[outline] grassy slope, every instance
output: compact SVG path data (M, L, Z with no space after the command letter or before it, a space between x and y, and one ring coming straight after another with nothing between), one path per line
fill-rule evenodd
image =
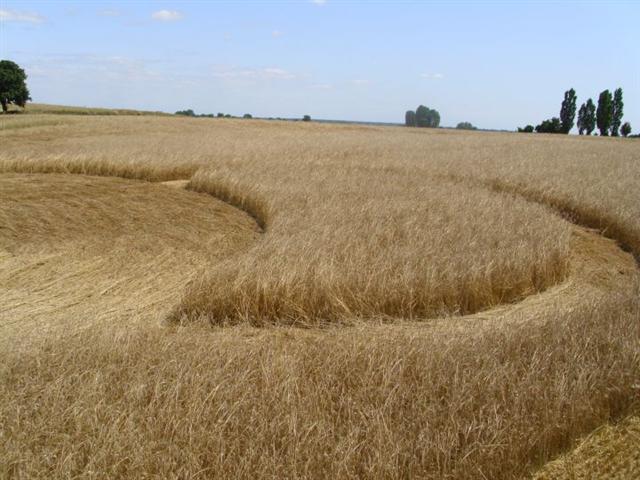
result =
M35 115L44 114L67 115L133 115L137 116L144 115L162 116L170 114L162 112L145 111L130 109L111 109L105 108L83 107L67 106L46 104L34 103L29 103L25 109L12 105L9 106L9 112L18 112L21 114Z

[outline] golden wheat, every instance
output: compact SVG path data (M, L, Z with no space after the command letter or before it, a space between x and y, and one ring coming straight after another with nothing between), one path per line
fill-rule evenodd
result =
M637 254L640 248L639 148L633 141L248 121L142 117L65 117L64 123L45 123L57 117L33 115L33 122L1 130L0 163L0 343L0 476L22 478L327 478L518 478L528 474L600 424L632 410L639 380L640 275L632 257L596 232L572 225L559 215L602 230ZM290 328L284 324L324 325L320 328ZM169 314L179 324L160 325Z

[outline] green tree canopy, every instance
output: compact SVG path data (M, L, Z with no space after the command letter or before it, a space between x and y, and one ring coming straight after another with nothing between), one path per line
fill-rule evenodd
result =
M416 114L413 110L408 110L405 114L405 126L412 127L413 127L417 126L416 121Z
M14 104L24 108L27 101L31 100L29 92L26 83L27 76L22 68L12 61L6 60L0 61L0 101L3 112L7 112L9 104Z
M596 125L596 108L591 98L586 101L588 102L583 103L579 110L577 124L580 135L586 134L591 135Z
M631 134L632 129L630 124L629 122L625 122L621 127L621 129L620 131L623 136L626 137Z
M562 102L560 114L561 128L562 133L568 134L573 127L574 126L574 122L576 110L576 104L577 98L575 90L573 88L565 92L563 102Z
M439 127L440 123L440 114L436 110L430 109L423 105L420 105L416 110L416 123L418 127L429 128L435 128Z
M577 125L579 135L583 135L586 130L585 126L586 122L587 110L586 103L583 103L580 108L578 112Z
M619 130L622 123L624 102L623 104L623 92L621 88L617 88L614 93L612 105L611 124L611 135L615 137L619 136Z
M585 121L584 125L587 135L591 135L594 130L595 130L596 126L596 107L592 99L590 97L586 103L586 115L584 121Z
M596 115L596 122L601 136L607 136L611 127L612 119L613 102L611 93L609 90L605 90L600 93Z
M539 133L548 133L557 134L564 133L561 121L558 117L554 117L551 119L545 120L535 128L535 131Z
M477 127L473 126L470 122L461 122L457 124L456 129L471 130L477 130Z

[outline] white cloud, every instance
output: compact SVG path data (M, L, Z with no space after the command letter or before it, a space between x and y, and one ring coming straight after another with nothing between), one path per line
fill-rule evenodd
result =
M444 74L440 73L424 73L420 75L423 78L434 80L439 80L444 79Z
M324 6L327 2L327 0L311 0L311 4L312 3L319 6Z
M0 9L0 22L16 22L31 23L36 24L43 23L45 19L40 14L22 12L11 10L4 9Z
M181 20L183 18L183 14L181 12L170 10L160 10L155 12L151 14L152 19L159 21L166 22Z
M219 69L212 74L215 78L230 79L263 80L292 80L297 78L296 75L283 69L274 67L262 68L238 68L232 67L230 68Z
M273 38L278 38L282 36L283 34L284 33L278 30L273 30L271 34Z

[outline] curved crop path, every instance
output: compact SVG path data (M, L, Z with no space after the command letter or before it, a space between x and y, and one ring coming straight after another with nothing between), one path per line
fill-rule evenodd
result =
M0 179L7 200L2 211L4 227L0 253L4 259L0 272L5 280L3 294L5 324L25 324L21 317L28 316L30 320L75 315L74 311L85 311L96 298L103 302L110 298L114 303L91 306L105 322L131 314L134 308L158 318L166 316L167 308L174 308L186 286L198 276L199 263L219 261L247 250L260 238L255 235L266 227L267 222L244 204L226 196L219 199L233 207L208 199L210 195L189 193L190 180L169 180L157 184L106 177L52 174L1 174ZM609 294L627 296L635 288L632 279L639 269L632 256L619 247L619 241L606 238L590 224L581 225L575 211L563 210L553 201L531 193L520 193L517 188L503 184L475 182L476 187L480 186L547 206L551 215L558 214L572 222L568 277L558 284L520 300L459 317L470 320L499 320L544 318L555 310L575 308L585 296ZM48 192L47 200L40 203L27 204L44 190ZM252 226L231 208L246 210L245 219L253 218L258 225ZM171 187L186 193L168 193L162 187ZM452 178L448 181L471 183L468 179ZM122 302L122 295L134 291L136 296L126 295L128 302ZM39 284L39 288L27 290L25 285ZM64 220L56 225L51 220L52 216ZM193 219L192 211L200 211L202 215ZM159 310L150 307L157 304L165 305ZM62 276L58 263L65 263ZM161 213L160 218L149 214L154 211ZM155 279L143 288L138 287L151 279ZM199 251L203 254L200 261L196 259ZM125 262L115 261L115 257L124 258ZM122 254L135 251L136 256ZM120 219L121 211L129 213ZM20 232L11 225L20 225ZM190 215L182 215L187 208Z

